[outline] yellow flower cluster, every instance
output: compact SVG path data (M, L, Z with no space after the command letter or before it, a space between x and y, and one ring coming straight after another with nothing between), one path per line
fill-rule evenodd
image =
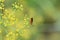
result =
M23 38L28 39L30 37L31 33L29 29L23 29L21 34L20 34Z
M27 15L25 15L24 20L24 24L26 27L30 27L28 26L29 24L29 17L28 19Z
M5 40L15 40L15 33L13 33L12 31L7 34L6 35Z
M6 0L0 0L0 2L4 2Z
M5 27L7 27L7 28L11 28L11 29L8 29L10 31L6 34L6 40L10 40L10 39L12 40L15 40L15 38L17 38L17 36L19 36L19 35L22 36L23 38L26 38L26 39L29 38L30 35L30 32L29 32L30 30L27 29L24 29L25 28L24 25L29 27L28 25L29 25L28 19L29 20L29 18L27 18L27 16L23 19L23 21L20 21L20 19L19 18L16 18L16 16L19 16L17 15L15 16L15 14L14 11L12 9L9 9L8 8L4 10L4 14L1 14L2 15L2 20L3 20L3 22L0 22L0 24L4 24ZM16 2L14 4L12 4L13 7L17 9L23 10L23 5L19 3L16 3ZM4 5L3 3L1 3L1 6L0 9L3 9ZM13 28L15 28L15 27L12 27L12 26L16 26L16 29L13 29ZM0 0L0 2L4 2L4 0L2 1L2 0ZM2 33L2 31L0 30L0 33ZM20 33L20 31L23 33ZM13 29L12 31L11 29ZM13 38L11 39L11 37ZM15 30L13 31L13 30ZM18 32L16 33L16 32ZM23 18L23 17L22 18ZM19 19L19 20L18 19ZM10 30L11 30L11 31ZM29 36L28 35L29 35ZM5 36L4 37L5 37Z
M6 40L11 39L12 40L11 38L13 38L13 40L14 40L17 39L18 36L22 36L23 38L28 39L31 34L30 30L29 29L26 29L22 30L22 33L16 33L11 31L7 33L9 34L6 34Z
M4 9L4 4L2 3L0 3L0 9Z
M4 15L3 13L2 17L4 21L4 24L5 26L12 25L15 23L16 18L14 14L9 10L6 9L4 12Z
M22 11L23 9L23 5L21 3L20 8Z
M14 8L18 9L23 10L23 5L19 3L14 2L16 3L12 4L13 8Z

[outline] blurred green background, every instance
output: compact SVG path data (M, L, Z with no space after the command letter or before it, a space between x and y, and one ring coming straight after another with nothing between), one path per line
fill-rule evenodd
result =
M60 40L60 0L0 0L0 40ZM33 18L33 21L31 25L31 22L32 20L30 19Z

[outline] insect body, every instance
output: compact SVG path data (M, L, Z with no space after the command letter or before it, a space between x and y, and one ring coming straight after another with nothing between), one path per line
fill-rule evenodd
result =
M30 19L30 23L32 26L33 20L33 18Z

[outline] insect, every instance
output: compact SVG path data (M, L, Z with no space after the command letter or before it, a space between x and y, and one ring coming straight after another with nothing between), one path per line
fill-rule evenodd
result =
M30 19L30 23L32 26L33 20L33 18Z

